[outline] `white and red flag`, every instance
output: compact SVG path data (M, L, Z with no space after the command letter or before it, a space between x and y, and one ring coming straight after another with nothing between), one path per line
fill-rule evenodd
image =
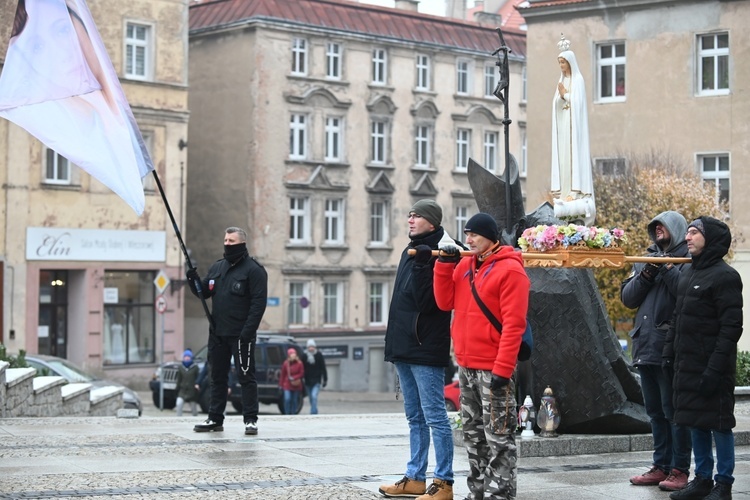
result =
M141 216L145 206L142 178L154 169L152 162L110 59L84 0L19 0L5 63L0 74L0 115L22 127L49 147L96 178L122 198Z

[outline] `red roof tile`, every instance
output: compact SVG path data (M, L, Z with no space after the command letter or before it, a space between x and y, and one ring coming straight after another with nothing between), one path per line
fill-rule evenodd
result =
M499 41L494 29L471 22L397 9L357 3L346 0L200 0L190 3L190 33L222 28L236 24L246 24L254 19L275 20L288 23L306 25L404 41L450 47L490 53L496 49ZM503 32L507 44L515 55L525 57L526 46L525 33L518 30L511 30L506 27Z

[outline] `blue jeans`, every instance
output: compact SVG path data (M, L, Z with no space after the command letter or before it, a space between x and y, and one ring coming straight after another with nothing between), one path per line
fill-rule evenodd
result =
M299 407L298 405L302 392L300 391L293 391L284 389L284 413L287 415L296 415Z
M712 433L716 448L716 459L717 473L714 479L718 482L730 484L734 482L733 472L735 463L734 436L732 430L715 430L690 428L695 459L695 475L707 478L712 478L714 462L712 446Z
M444 368L395 362L404 399L404 408L410 431L410 445L411 457L407 465L405 476L416 481L426 481L426 475L430 442L430 433L432 433L436 462L434 478L452 482L454 477L452 466L454 445L449 421L444 401Z
M321 383L317 383L313 385L306 385L306 387L310 404L310 414L318 414L317 402L319 391L320 393Z
M672 397L673 397L672 381L668 379L660 365L642 365L637 367L641 378L641 385L646 411L650 419L654 446L653 465L668 473L674 468L689 475L691 446L690 431L687 427L674 424L673 419L674 413Z

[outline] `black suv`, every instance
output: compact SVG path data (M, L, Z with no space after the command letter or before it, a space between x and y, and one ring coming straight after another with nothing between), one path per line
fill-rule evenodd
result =
M290 337L275 335L258 335L255 350L256 377L258 385L258 397L260 403L269 404L276 404L282 414L284 413L283 392L279 386L279 379L282 365L287 356L287 349L292 348L297 350L300 360L304 350ZM171 409L175 407L177 395L176 388L177 373L180 362L175 361L163 364L157 370L149 384L154 405L160 409L160 372L164 381L163 399L164 403L163 409ZM231 390L228 400L236 411L242 413L241 390L233 362L229 375L229 386ZM202 412L207 413L210 401L209 378L205 376L200 386L199 404ZM194 354L194 362L203 370L207 357L207 345ZM298 413L302 410L304 399L299 406Z

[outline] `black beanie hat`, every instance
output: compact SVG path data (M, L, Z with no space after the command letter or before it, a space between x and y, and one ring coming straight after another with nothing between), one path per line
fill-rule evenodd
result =
M443 214L442 209L434 200L428 199L423 199L416 202L411 208L410 213L414 213L423 217L436 228L440 227L441 225Z
M497 224L493 217L486 213L480 212L471 217L466 224L464 229L464 233L472 232L488 239L494 242L498 242L498 231Z

